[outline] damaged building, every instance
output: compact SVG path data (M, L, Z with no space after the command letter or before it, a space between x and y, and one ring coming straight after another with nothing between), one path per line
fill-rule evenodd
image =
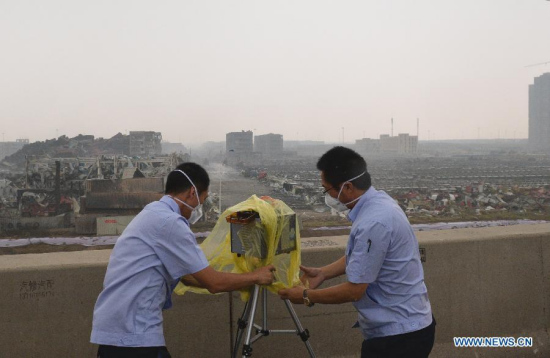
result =
M107 235L118 235L134 217L148 204L161 198L164 190L164 177L153 177L151 178L139 178L108 180L100 179L85 180L85 193L80 199L81 208L79 217L76 221L76 234L89 234L102 236Z
M238 132L231 132L226 134L226 163L231 165L240 166L244 163L255 163L261 161L261 153L254 153L253 131L244 131Z
M270 133L269 134L254 136L254 151L260 153L264 156L277 156L282 154L284 145L283 142L283 135Z
M174 154L163 156L131 156L121 153L129 151L129 137L119 133L110 139L96 138L92 136L80 135L73 138L62 136L56 139L28 144L0 162L0 230L12 234L22 229L29 231L57 228L85 227L84 232L96 231L96 217L127 214L133 215L149 202L157 199L163 190L163 178L180 163L189 160L188 154ZM92 227L82 223L86 215L94 215ZM149 181L155 184L142 184Z
M248 154L252 153L254 149L253 142L253 131L244 131L239 132L231 132L226 134L226 153L230 155L230 153L239 155L244 154Z
M160 132L146 131L130 131L129 136L129 154L132 156L147 156L160 155L162 152L162 135Z

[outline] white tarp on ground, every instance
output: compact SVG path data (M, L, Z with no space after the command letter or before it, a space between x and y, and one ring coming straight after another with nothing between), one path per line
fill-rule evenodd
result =
M102 236L98 237L57 237L35 238L13 239L0 239L0 247L16 247L43 243L53 245L75 245L90 246L111 245L115 244L119 236ZM198 233L195 235L199 238L204 238L208 236L209 232L205 232L203 233Z
M0 247L16 247L42 243L53 245L76 245L89 246L112 245L116 243L118 236L103 236L99 237L56 237L36 238L14 239L0 239ZM493 227L498 226L506 226L522 224L536 224L549 223L546 221L522 220L502 220L498 221L486 221L464 222L421 224L416 224L412 225L415 231L426 231L452 229L467 228ZM322 227L311 229L317 231L325 231L349 229L349 226L337 226L335 227ZM197 238L206 238L211 232L202 232L196 234Z
M447 222L424 224L412 224L414 231L421 231L444 230L449 229L472 228L489 227L502 226L506 226L522 224L540 224L547 223L547 221L523 220L500 220L496 221L485 221L463 222L453 222L447 223ZM350 226L336 226L334 227L322 227L311 229L316 231L335 230L347 229Z

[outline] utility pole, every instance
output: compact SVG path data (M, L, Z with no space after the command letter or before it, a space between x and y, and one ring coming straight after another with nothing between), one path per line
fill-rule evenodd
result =
M57 216L59 213L59 209L61 197L60 188L60 176L61 164L60 160L55 162L56 167L55 186L55 202L56 200L55 207L55 212Z
M222 178L220 173L219 186L219 214L221 217L222 211Z
M219 168L219 215L221 218L222 212L222 180L224 176L225 172L225 168L223 164L221 164Z
M28 178L29 160L28 156L26 154L25 157L25 174L26 172L25 179L25 188L28 189L29 187Z

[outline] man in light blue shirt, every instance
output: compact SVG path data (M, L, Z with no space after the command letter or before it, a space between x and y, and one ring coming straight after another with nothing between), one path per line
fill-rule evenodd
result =
M104 282L103 289L98 298L94 310L91 342L99 345L98 358L128 358L132 357L149 358L170 357L164 341L162 310L171 308L171 293L182 276L191 275L190 280L213 293L236 290L257 284L264 285L271 284L273 277L273 266L267 266L246 274L235 274L219 272L210 267L189 226L197 221L202 214L202 204L207 197L210 180L206 171L200 166L194 163L183 163L167 176L165 195L159 200L148 205L134 218L118 239L110 258Z
M350 148L335 147L323 155L317 163L325 193L325 203L339 212L350 210L347 217L353 222L344 257L322 268L301 267L304 272L302 281L309 284L309 289L300 287L280 291L281 297L290 299L293 303L304 303L311 307L314 303L333 304L352 302L358 312L357 326L361 329L364 339L361 352L361 358L390 357L427 358L434 344L435 326L421 264L417 239L404 213L391 197L371 186L371 180L364 159ZM347 282L324 289L317 289L325 280L347 274Z

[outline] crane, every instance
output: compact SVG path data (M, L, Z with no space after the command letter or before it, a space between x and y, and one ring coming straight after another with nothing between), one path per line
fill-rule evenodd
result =
M550 64L550 61L545 62L539 63L538 63L526 66L525 67L525 68L538 66ZM549 1L550 1L550 0L546 0Z

